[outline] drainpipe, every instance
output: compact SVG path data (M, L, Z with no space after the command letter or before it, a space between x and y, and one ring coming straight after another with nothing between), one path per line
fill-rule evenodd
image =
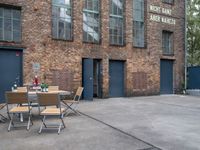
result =
M185 0L185 63L184 61L185 65L185 80L184 78L185 82L184 88L186 89L187 87L187 51L188 53L187 48L187 0Z

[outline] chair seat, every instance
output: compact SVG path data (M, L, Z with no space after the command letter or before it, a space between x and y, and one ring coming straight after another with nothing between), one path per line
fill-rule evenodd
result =
M7 104L4 103L0 104L0 110L5 107L5 105Z
M79 103L79 101L71 100L61 100L65 103Z
M48 108L44 109L41 113L41 115L59 115L64 112L66 110L63 108L61 108L61 113L60 112L60 108Z
M20 106L16 107L13 107L10 111L10 113L20 113L29 112L29 107L27 106ZM31 106L30 109L32 109Z

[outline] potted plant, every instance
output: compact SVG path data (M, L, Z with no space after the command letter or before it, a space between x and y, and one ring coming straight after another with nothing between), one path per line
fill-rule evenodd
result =
M48 92L48 84L45 83L44 86L44 91L47 92Z
M41 83L41 91L44 92L46 91L44 91L45 85L44 83Z

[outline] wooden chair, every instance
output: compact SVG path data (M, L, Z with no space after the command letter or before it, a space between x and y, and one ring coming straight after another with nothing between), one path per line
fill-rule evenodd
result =
M17 92L28 92L27 87L17 87Z
M31 108L28 98L27 92L6 92L5 94L7 105L7 111L10 121L8 128L8 131L10 131L11 126L15 127L13 118L15 114L23 115L24 114L28 114L28 117L27 130L31 129L30 128L30 124L31 122L33 126L33 123L31 119ZM13 107L14 103L16 105L18 106L15 106L10 109L9 108L9 104L12 104ZM25 106L22 105L25 104L29 104Z
M7 119L5 116L0 113L0 122L4 122L4 124ZM0 106L0 110L1 110L7 105L5 103L1 103Z
M78 88L74 97L73 100L62 100L62 101L67 108L66 107L66 111L69 109L75 113L78 114L80 114L76 109L80 100L82 93L84 88L82 87L78 87ZM70 112L67 113L67 114L68 115Z
M49 92L54 91L58 91L59 90L59 86L49 86L48 89Z
M45 93L39 92L41 93L37 93L38 100L39 106L39 111L41 116L43 116L42 123L39 130L39 132L40 134L44 126L46 128L50 128L55 127L57 129L58 127L58 134L59 134L63 126L64 129L65 127L65 123L64 125L63 117L65 109L63 108L61 108L60 99L59 94L57 93ZM50 124L48 125L45 123L47 115L48 116L58 116L61 121L59 124L53 125ZM41 109L41 107L44 107L44 109ZM51 106L51 107L49 107L47 106ZM54 107L52 107L52 106L56 106Z

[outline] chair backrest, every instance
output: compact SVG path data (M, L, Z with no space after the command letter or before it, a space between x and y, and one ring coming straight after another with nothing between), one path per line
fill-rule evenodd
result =
M45 93L39 92L41 93L37 93L38 100L39 106L60 106L60 101L59 94L57 93Z
M74 97L74 100L79 101L80 99L84 88L82 87L78 87L78 88Z
M7 104L19 104L28 103L29 101L28 102L28 97L27 92L5 92L5 96L6 98Z
M17 87L17 92L27 92L27 90L28 92L27 87Z
M59 86L49 86L48 89L48 91L58 91L59 90Z

